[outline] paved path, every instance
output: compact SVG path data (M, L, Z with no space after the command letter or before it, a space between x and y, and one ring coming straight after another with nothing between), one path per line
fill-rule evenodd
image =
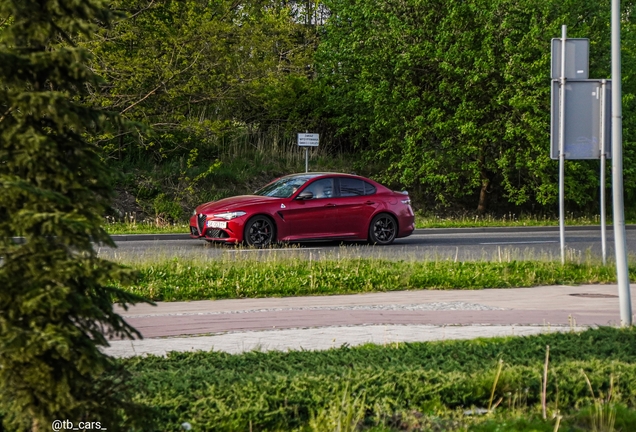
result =
M616 285L584 285L580 286L549 286L526 288L471 290L427 290L347 295L158 303L156 307L141 304L126 311L118 309L119 313L142 333L145 339L136 341L113 340L106 352L115 356L150 354L162 355L169 351L218 350L235 353L251 350L326 349L344 344L355 345L370 342L384 344L400 342L532 334L549 331L567 331L602 325L617 325L620 320ZM632 288L632 300L636 295L636 289Z

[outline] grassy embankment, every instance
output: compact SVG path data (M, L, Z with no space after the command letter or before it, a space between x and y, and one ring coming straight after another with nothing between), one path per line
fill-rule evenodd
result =
M188 233L187 220L192 210L201 203L252 192L278 176L304 171L304 152L298 149L295 140L279 141L270 136L258 140L256 145L245 135L222 145L201 149L202 157L192 164L184 157L163 161L159 165L146 157L134 162L110 162L113 172L120 173L114 186L121 193L115 204L121 214L117 217L109 216L105 221L106 230L111 234ZM425 212L418 203L426 198L412 190L411 195L414 200L417 228L439 228L558 225L558 217L514 212L480 215L469 212L455 212L451 214L443 209L439 213L427 208ZM323 147L311 150L310 171L349 172L354 170L362 176L377 177L384 167L361 164L354 156L343 153L335 153ZM599 215L577 215L569 212L565 221L569 225L590 225L599 224ZM125 194L132 201L122 206L121 198ZM627 219L632 222L636 220L630 212ZM477 203L464 203L471 206Z
M354 348L344 347L321 352L249 352L238 356L219 352L172 353L166 358L156 357L134 358L123 361L134 377L130 384L137 392L137 399L154 407L159 430L182 430L181 423L188 422L194 430L237 431L460 431L573 431L636 431L636 330L603 328L580 333L548 334L532 337L426 343L368 345ZM549 349L546 392L542 391L547 345Z

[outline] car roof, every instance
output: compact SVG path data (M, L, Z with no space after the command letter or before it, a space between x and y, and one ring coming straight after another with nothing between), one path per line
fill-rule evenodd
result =
M313 178L323 176L331 175L335 176L339 176L358 177L364 179L364 177L361 177L354 174L341 173L331 172L312 172L308 173L303 173L289 174L280 178L294 178L298 177Z

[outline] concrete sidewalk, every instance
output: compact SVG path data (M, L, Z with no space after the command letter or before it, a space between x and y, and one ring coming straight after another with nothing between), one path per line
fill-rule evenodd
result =
M141 304L126 311L118 308L118 312L144 335L145 339L134 341L113 340L106 352L115 356L150 354L164 355L168 351L218 350L234 353L252 350L326 349L347 344L352 346L367 343L391 344L405 342L533 334L545 332L579 330L592 326L616 325L620 322L617 285L584 285L478 290L427 290L328 296L251 299L159 303L156 307ZM632 287L632 300L636 292Z

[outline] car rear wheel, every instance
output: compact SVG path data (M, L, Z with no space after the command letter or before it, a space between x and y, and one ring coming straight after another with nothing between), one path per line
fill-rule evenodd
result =
M391 244L395 239L397 232L397 222L393 216L384 213L375 216L372 220L369 229L369 242L373 244L386 245Z
M272 244L275 240L275 226L272 220L264 216L255 216L247 222L244 232L244 240L247 245L259 248L266 247Z

